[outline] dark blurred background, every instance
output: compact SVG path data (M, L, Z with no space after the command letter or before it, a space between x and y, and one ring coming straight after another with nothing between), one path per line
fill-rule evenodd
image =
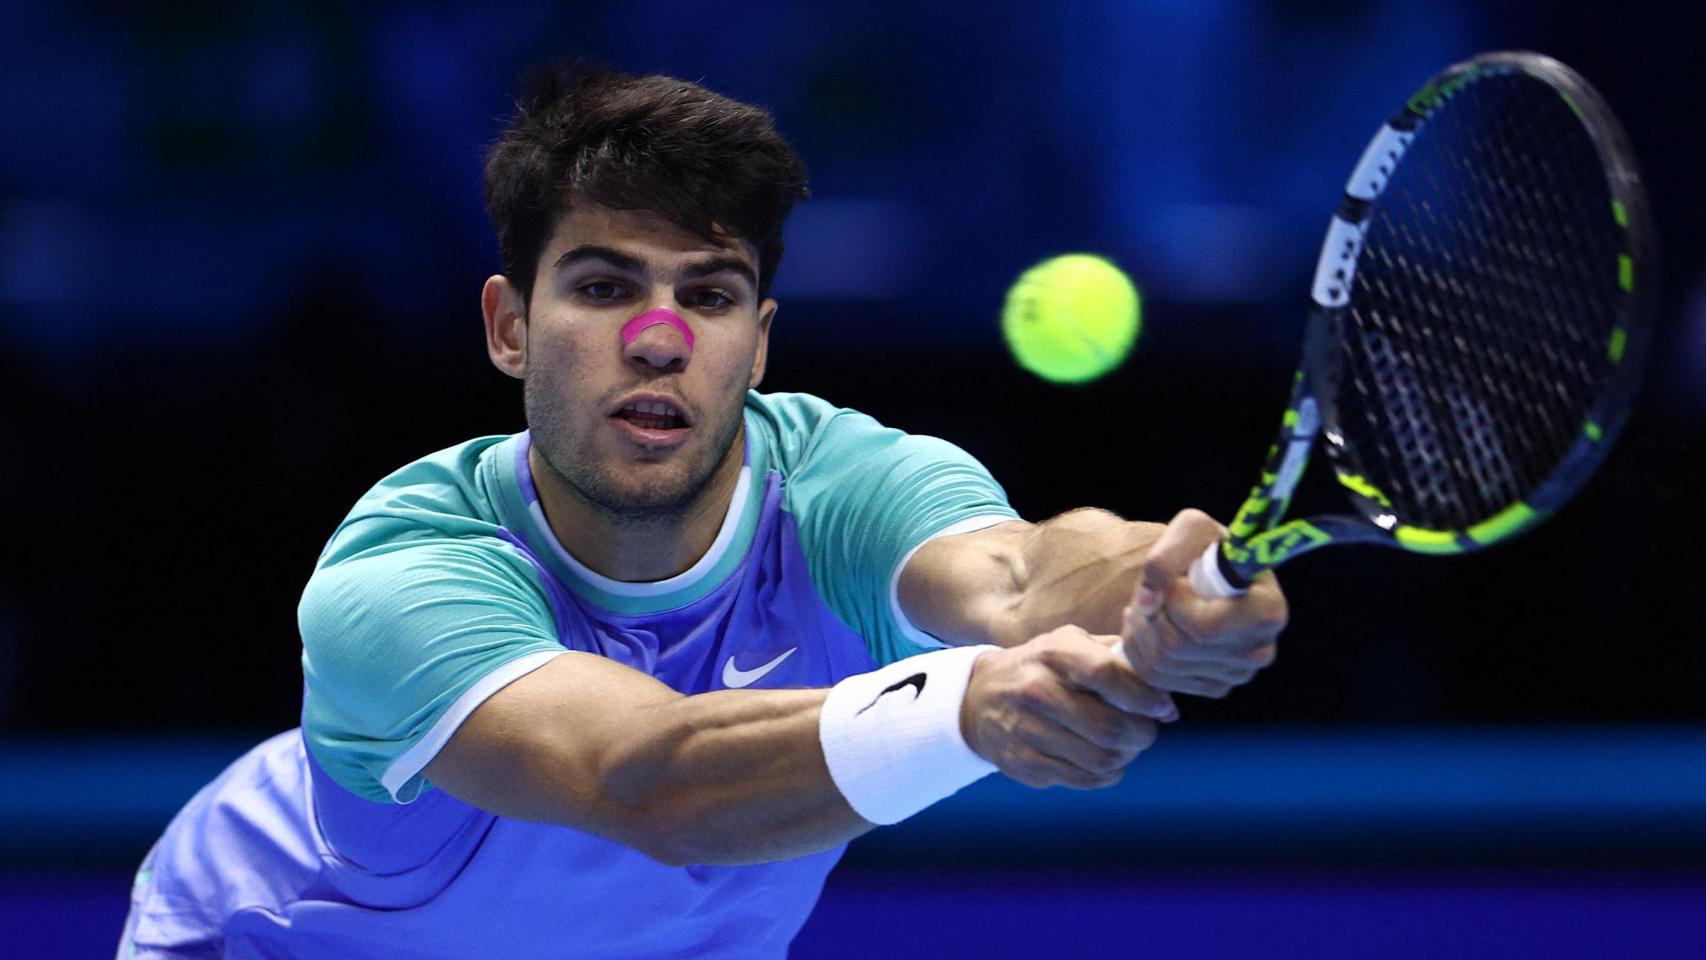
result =
M11 802L0 860L18 867L116 869L134 861L187 793L252 740L295 723L301 689L294 604L321 545L355 498L391 468L467 437L522 429L520 390L485 360L476 293L499 259L480 201L480 169L522 69L543 59L585 57L618 70L667 72L768 107L809 164L813 195L789 224L767 390L807 390L909 430L954 439L988 464L1027 518L1088 504L1161 521L1187 505L1229 516L1253 477L1288 386L1320 235L1365 139L1418 84L1447 63L1492 48L1535 48L1575 65L1614 105L1642 162L1662 237L1659 349L1638 407L1610 463L1554 522L1514 544L1455 561L1368 550L1324 551L1284 569L1294 617L1278 664L1225 702L1191 702L1154 764L1171 800L1128 791L1129 807L1050 793L1036 817L1094 823L1100 840L1062 849L1034 831L1014 844L1044 866L1090 855L1105 867L1372 863L1539 864L1695 871L1706 866L1706 784L1695 774L1706 716L1706 661L1699 624L1706 545L1697 496L1706 472L1706 84L1699 69L1706 11L1671 3L1273 2L725 4L642 3L227 4L9 3L0 40L0 480L14 530L0 567L0 803ZM1068 250L1100 252L1126 267L1146 295L1143 339L1124 369L1086 388L1049 387L1013 366L995 324L1006 287L1031 262ZM1300 804L1332 823L1349 809L1386 811L1353 831L1306 830L1267 807L1260 831L1238 802L1306 776L1327 784ZM1432 833L1382 798L1458 789L1454 819ZM1105 827L1147 810L1178 831L1108 845ZM1523 761L1535 765L1514 795L1462 786ZM850 858L879 871L900 861L875 839ZM13 874L13 904L48 895ZM1314 485L1299 505L1332 507L1333 491ZM1580 801L1537 817L1532 803L1562 796ZM1404 782L1406 756L1432 772ZM1592 767L1638 753L1642 765Z

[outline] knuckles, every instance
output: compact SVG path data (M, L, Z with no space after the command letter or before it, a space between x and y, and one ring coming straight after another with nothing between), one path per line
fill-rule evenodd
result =
M1093 778L1089 788L1099 789L1113 786L1120 782L1124 775L1124 765L1118 768L1104 773L1099 776Z
M1176 525L1205 526L1219 532L1223 529L1218 521L1202 510L1195 508L1185 508L1178 512L1167 525L1172 526Z
M1018 767L1009 769L1003 768L1005 774L1025 786L1034 789L1044 789L1054 784L1047 776L1035 773L1027 768Z
M1257 628L1259 632L1271 637L1276 636L1283 631L1289 622L1289 611L1286 602L1282 597L1268 601L1258 612Z
M1153 743L1156 736L1156 721L1143 717L1122 713L1116 721L1108 725L1104 730L1104 743L1116 748L1131 751L1141 751Z
M1256 628L1267 636L1277 636L1289 623L1289 605L1274 576L1271 571L1264 574L1255 589L1249 594L1247 602L1251 605Z
M1107 775L1121 770L1131 760L1120 751L1111 749L1102 749L1094 756L1089 772Z
M1052 684L1050 676L1039 674L1031 674L1014 689L1014 697L1020 706L1028 712L1036 712L1049 704L1052 698Z

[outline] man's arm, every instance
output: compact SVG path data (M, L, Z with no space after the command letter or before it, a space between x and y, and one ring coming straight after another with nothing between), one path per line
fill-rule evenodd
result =
M913 624L950 644L991 643L1012 647L1068 623L1094 633L1123 635L1126 652L1143 679L1163 690L1219 697L1274 660L1274 639L1287 621L1286 602L1273 575L1263 574L1244 598L1225 600L1198 598L1187 583L1188 564L1225 530L1201 511L1186 510L1167 525L1127 521L1102 510L1086 509L1066 513L1039 524L1017 521L925 543L903 570L898 587L901 606Z
M511 818L561 823L622 842L669 864L758 862L796 856L847 841L871 828L844 800L830 776L818 740L818 718L828 690L723 691L685 697L647 675L593 654L569 652L503 688L474 710L423 773L428 781L470 804Z
M977 531L928 541L911 559L899 580L899 600L912 624L950 644L985 643L1014 646L1064 624L1073 623L1093 633L1117 634L1149 547L1163 528L1158 524L1125 521L1106 511L1080 508L1038 524L1017 520Z
M595 655L570 652L513 682L477 707L423 772L430 782L468 803L505 816L570 825L627 844L665 863L753 863L799 856L844 843L873 826L852 809L831 776L819 733L827 690L735 690L685 696L636 671ZM1096 638L1067 627L1019 650L992 651L979 660L955 718L963 743L1004 772L1034 786L1057 784L1087 788L1109 785L1154 738L1153 721L1168 705L1107 652L1112 638ZM870 735L882 737L885 724L877 723Z

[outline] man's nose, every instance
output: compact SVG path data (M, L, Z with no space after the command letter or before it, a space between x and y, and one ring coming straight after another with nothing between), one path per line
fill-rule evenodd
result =
M690 327L675 311L661 307L646 311L630 320L622 329L625 357L631 361L644 363L657 369L678 372L686 368L693 349L695 337Z

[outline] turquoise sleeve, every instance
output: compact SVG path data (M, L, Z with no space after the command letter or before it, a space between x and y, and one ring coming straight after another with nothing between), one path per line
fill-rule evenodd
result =
M785 413L781 457L786 463L786 508L794 515L814 584L833 612L864 638L876 662L889 663L941 644L906 624L892 593L903 561L920 545L943 530L988 525L1017 517L999 484L973 456L947 441L884 427L871 417L796 395L773 395L765 399Z
M299 608L306 685L302 720L305 740L317 761L339 784L359 796L379 802L410 802L424 786L420 771L481 699L561 650L550 605L534 570L518 552L496 537L417 539L374 547L322 567L310 578Z

